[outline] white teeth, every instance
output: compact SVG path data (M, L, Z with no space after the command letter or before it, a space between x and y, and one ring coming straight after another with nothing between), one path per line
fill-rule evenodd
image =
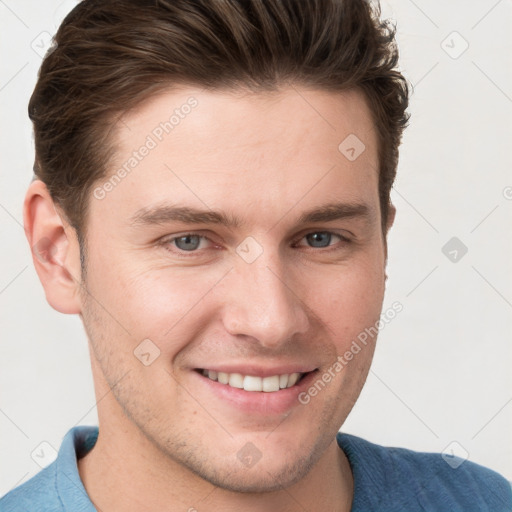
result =
M272 376L263 378L262 381L262 387L264 392L272 392L277 391L280 389L279 382L280 377L277 375L276 376Z
M217 378L218 382L224 384L228 384L229 380L229 374L222 372L218 372Z
M282 389L289 388L296 384L302 374L296 373L270 376L264 378L256 376L244 375L237 373L231 373L219 372L212 370L202 370L202 374L207 377L222 384L227 384L233 387L253 392L274 392Z
M236 373L232 373L230 374L229 375L229 385L232 387L243 389L243 383L244 377L240 374Z
M300 376L300 373L292 373L289 377L288 384L287 382L287 387L291 387L292 386L296 383Z
M252 376L244 376L243 389L247 391L262 391L262 380L260 377Z

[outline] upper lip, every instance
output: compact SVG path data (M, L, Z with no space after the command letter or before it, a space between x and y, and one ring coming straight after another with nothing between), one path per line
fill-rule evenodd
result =
M245 376L249 376L266 377L278 375L297 373L308 373L318 368L312 365L296 364L287 364L270 367L266 367L255 365L232 365L222 364L220 365L212 364L202 367L195 368L203 370L203 369L226 373L230 374L235 373L241 374Z

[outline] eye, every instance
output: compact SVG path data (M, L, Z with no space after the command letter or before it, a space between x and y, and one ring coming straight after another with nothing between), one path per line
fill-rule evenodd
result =
M329 247L334 244L331 244L333 235L343 242L350 242L347 238L335 233L327 231L318 231L309 233L299 240L306 240L311 247L316 248L320 248Z
M200 246L202 240L207 240L207 238L203 236L191 233L172 238L167 241L168 244L174 244L175 247L183 251L190 252L196 251Z

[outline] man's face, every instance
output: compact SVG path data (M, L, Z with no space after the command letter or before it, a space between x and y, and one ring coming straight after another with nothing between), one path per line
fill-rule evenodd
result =
M335 435L357 399L368 372L375 346L372 339L341 369L332 367L362 331L378 321L383 299L385 276L385 249L379 209L377 139L368 107L359 92L333 93L291 88L272 94L209 92L191 89L162 93L123 118L116 135L118 148L111 174L130 162L106 187L102 181L93 188L87 225L87 276L82 315L92 348L92 365L98 394L106 395L98 404L100 431L107 436L122 432L134 442L129 450L150 446L160 468L178 463L216 485L233 490L273 490L297 481L333 446ZM275 391L246 391L235 386L275 388L295 379L275 376L306 373L295 385ZM175 213L173 207L204 211L201 223ZM322 208L335 216L303 216ZM231 225L220 223L214 212L222 212ZM171 129L165 124L176 110ZM307 391L316 384L317 394ZM326 210L325 205L342 205Z

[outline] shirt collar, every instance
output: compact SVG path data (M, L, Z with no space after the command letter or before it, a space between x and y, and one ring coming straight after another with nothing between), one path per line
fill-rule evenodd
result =
M72 510L75 512L97 512L89 497L80 478L78 470L77 460L87 454L93 448L98 436L98 427L88 426L77 426L69 430L62 442L56 462L56 484L57 492L65 510Z

